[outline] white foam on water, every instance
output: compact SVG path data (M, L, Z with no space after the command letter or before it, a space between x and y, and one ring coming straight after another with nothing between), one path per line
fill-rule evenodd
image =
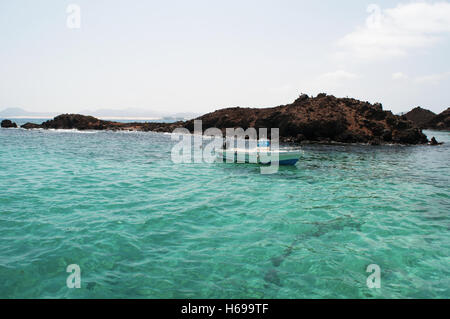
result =
M43 130L54 133L69 133L86 134L93 134L101 132L100 130L86 130L68 129L40 129Z

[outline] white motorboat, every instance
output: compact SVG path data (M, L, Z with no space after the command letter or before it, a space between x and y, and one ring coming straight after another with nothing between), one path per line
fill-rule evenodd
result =
M244 163L267 164L271 164L272 161L278 161L279 165L295 165L299 160L302 154L300 150L279 149L275 150L271 150L269 146L268 142L264 143L258 143L257 147L252 149L240 148L232 148L217 150L216 152L219 158L222 158L225 162L232 163Z

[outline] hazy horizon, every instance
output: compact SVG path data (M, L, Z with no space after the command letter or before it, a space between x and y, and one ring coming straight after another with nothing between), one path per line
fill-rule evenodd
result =
M89 115L105 119L152 119L175 118L181 118L190 119L199 116L200 114L189 112L165 113L139 109L130 108L118 109L105 109L81 110L77 112L33 112L22 108L12 107L10 108L0 109L0 118L5 118L7 117L12 119L29 118L31 119L52 118L58 115L68 113L73 113L85 115Z
M1 1L0 6L0 110L16 107L33 112L58 113L78 113L84 110L118 110L131 109L162 114L191 113L202 114L226 107L270 107L292 103L302 92L314 96L322 92L340 97L350 97L365 101L382 103L384 109L397 113L406 112L417 106L439 113L450 106L450 69L448 65L450 22L450 3L446 1L383 1L349 0L344 3L332 1L317 2L305 1L232 1L217 3L197 0L187 3L180 1L161 2L147 1L97 1L55 2L47 0L39 1ZM70 4L79 9L79 27L71 25L77 12Z
M93 109L85 109L73 112L66 112L62 109L59 111L48 112L42 111L29 111L28 109L19 107L8 107L4 108L0 108L0 117L21 118L51 118L61 114L70 113L95 116L99 118L108 119L160 119L172 117L191 119L207 113L189 112L190 111L182 112L167 113L150 110L134 108L119 108L113 109L109 108ZM387 108L383 104L383 109L387 111L392 111L393 113L398 115L406 113L417 107L420 107L427 110L429 108L422 106L414 106L407 110L396 112ZM275 107L280 105L276 105L272 106L265 106L260 108L271 107ZM438 114L447 109L447 107L441 111L433 113ZM213 112L219 109L214 109L207 112Z

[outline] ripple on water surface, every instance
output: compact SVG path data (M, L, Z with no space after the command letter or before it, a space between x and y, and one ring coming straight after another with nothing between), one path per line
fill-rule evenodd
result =
M450 194L450 134L441 132L427 132L448 143L438 147L416 146L304 146L301 160L296 167L282 167L276 175L261 175L257 166L228 164L175 164L170 161L172 143L170 135L151 133L92 132L87 135L72 131L12 130L1 129L0 134L0 297L5 298L257 298L414 298L449 298ZM378 263L382 272L382 289L372 291L366 287L366 266ZM68 289L66 285L68 264L79 264L82 272L82 289Z

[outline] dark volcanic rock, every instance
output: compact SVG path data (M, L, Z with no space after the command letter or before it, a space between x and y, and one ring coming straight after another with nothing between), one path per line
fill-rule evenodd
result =
M94 117L77 114L62 114L53 119L36 126L36 124L28 123L26 128L37 128L41 127L45 129L67 129L90 130L104 130L147 131L171 132L178 127L183 127L184 122L166 123L124 123L100 120Z
M429 145L436 146L436 145L440 145L444 144L442 142L438 142L435 137L432 137L429 143Z
M48 129L50 128L55 129L67 129L90 130L104 130L112 127L120 123L113 122L100 120L96 118L91 116L87 116L76 114L63 114L58 116L51 120L42 123L41 127Z
M216 127L225 132L225 128L234 128L241 127L245 129L249 127L260 128L279 128L281 142L300 142L304 141L317 142L368 143L374 144L387 143L422 144L428 142L427 137L406 118L394 115L389 111L383 111L381 103L373 104L348 98L338 98L322 93L314 98L302 95L292 104L269 108L232 108L222 109L202 116L197 119L202 120L203 128ZM193 131L193 120L186 122L185 127Z
M432 120L428 122L427 127L427 128L439 130L450 130L450 107L446 109L446 110L439 114L435 116Z
M11 121L11 120L6 119L1 122L1 127L4 128L17 128L17 124Z
M21 128L28 129L35 129L42 128L42 126L38 124L27 122L27 123L21 126Z
M292 104L269 108L244 108L238 107L222 109L202 116L196 119L201 120L203 130L214 127L221 129L225 135L227 128L241 128L246 129L251 127L256 129L267 128L270 137L270 128L279 128L280 142L291 143L328 143L332 142L349 143L369 143L375 145L386 143L421 144L428 142L426 136L405 117L394 116L391 111L383 111L381 104L372 104L348 98L338 98L322 93L313 98L303 94ZM191 133L194 129L194 120L171 123L124 123L103 121L93 117L74 114L64 114L56 117L52 120L42 123L42 128L91 130L129 130L167 132L171 132L176 128L187 128Z
M424 109L420 107L416 107L407 113L405 115L406 118L414 123L417 127L422 128L426 128L428 127L428 123L437 115L431 111Z
M420 144L427 143L428 141L426 137L419 128L408 128L407 129L401 130L397 130L393 136L392 141L396 143L407 144Z

